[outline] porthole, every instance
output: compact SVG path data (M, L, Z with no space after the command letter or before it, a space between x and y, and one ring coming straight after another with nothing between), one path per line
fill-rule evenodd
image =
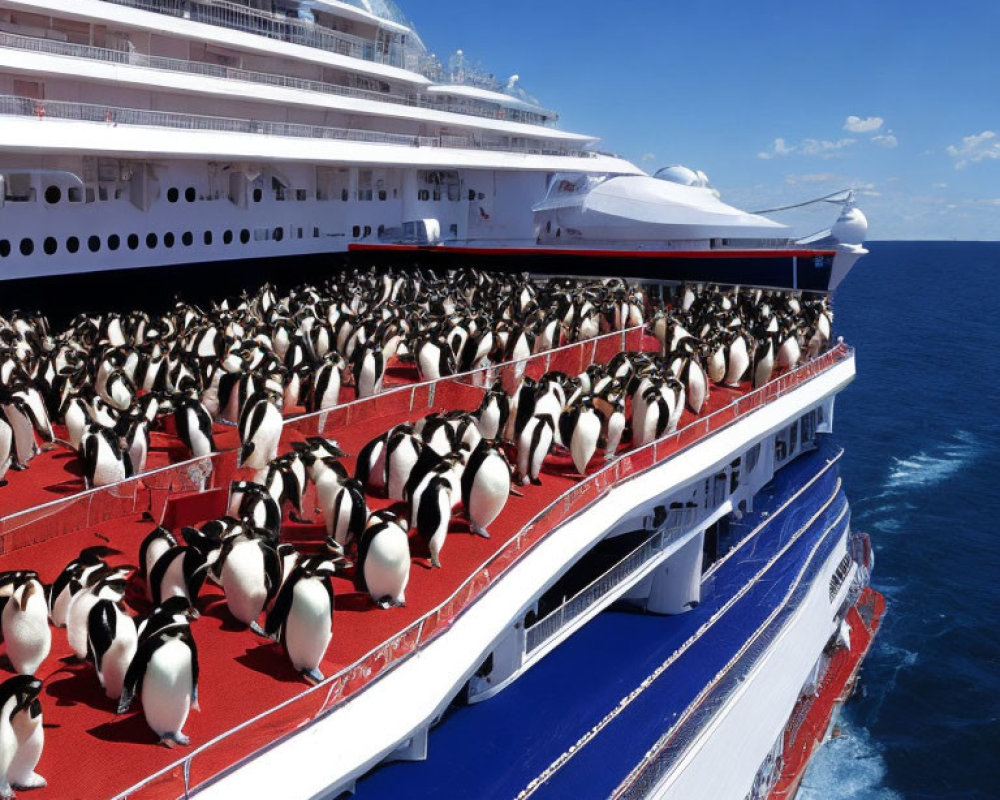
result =
M378 199L381 201L385 201L387 198L387 194L386 190L379 190L378 195Z
M136 250L139 246L139 238L137 234L133 233L127 237L127 245L130 250Z
M20 252L23 256L28 256L32 255L34 248L33 241L29 238L23 238L20 242L19 248Z
M280 227L276 227L273 232L273 237L274 241L282 241L284 236L284 229Z
M90 251L95 253L99 251L100 247L100 237L96 235L91 235L88 239L88 248Z
M475 201L476 197L476 192L474 189L470 189L468 193L468 198L470 202Z
M363 234L366 239L371 234L372 230L371 226L369 225L365 225Z
M196 201L197 194L195 188L188 186L185 191L185 200L189 203Z
M148 233L145 240L146 245L148 249L155 249L157 245L158 239L157 235L154 233Z
M57 241L54 237L48 236L44 241L43 246L44 252L48 255L53 255L57 250Z
M168 202L172 203L176 203L179 197L179 190L175 187L170 187L167 191L167 198Z
M253 202L258 203L256 202L261 202L263 193L261 188L254 188L252 194Z
M184 246L191 246L193 243L193 234L189 231L185 231L182 235L181 239Z
M74 254L78 252L80 245L78 237L74 236L69 236L66 242L66 249L69 253Z
M172 232L168 232L164 234L163 239L164 246L168 248L172 248L175 243L175 237Z
M203 241L206 246L212 245L213 241L213 235L211 231L205 231L203 237Z
M341 197L342 201L346 202L349 198L349 194L348 189L344 188L341 193Z
M120 247L121 242L120 237L116 234L112 234L108 236L107 245L110 250L115 251Z
M361 230L360 226L356 225L352 227L352 237L356 239L361 237Z
M250 233L248 229L242 229L240 233L240 242L243 244L247 244L250 239Z
M0 257L4 258L8 257L11 251L11 246L10 241L6 239L2 239L0 242Z
M230 245L233 240L233 232L227 229L223 234L223 243L226 245Z
M59 186L51 185L45 189L44 198L46 203L52 205L59 203L62 197L62 192Z

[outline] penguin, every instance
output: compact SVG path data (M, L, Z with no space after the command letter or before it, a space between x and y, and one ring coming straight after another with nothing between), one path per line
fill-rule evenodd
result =
M137 414L122 417L116 429L120 435L121 448L128 456L128 460L134 474L142 474L145 470L151 439L149 429L149 423L143 415Z
M369 441L359 452L356 460L355 477L366 489L373 494L385 489L385 471L386 445L390 432L386 432Z
M286 501L291 505L290 520L297 522L303 521L304 512L303 505L308 479L308 473L303 457L295 450L287 453L270 462L266 470L259 471L254 477L254 481L264 486L269 494L278 504L280 509Z
M87 659L94 665L101 685L109 699L117 700L121 697L126 673L137 648L138 636L135 621L121 601L104 599L98 601L89 612L87 629L88 643Z
M389 499L398 500L404 500L404 487L424 445L420 439L405 427L400 426L393 430L386 443L386 481L387 495Z
M596 451L603 424L603 416L594 408L593 399L586 398L569 411L563 412L559 419L563 442L568 444L574 466L580 475L585 475L587 466Z
M794 327L783 331L779 340L777 359L777 367L783 370L787 370L797 365L801 358L801 350L797 336L796 337Z
M553 445L555 424L551 415L531 416L517 440L517 467L521 485L533 484L540 485L539 475L544 460L551 450Z
M307 410L311 413L332 408L338 405L342 380L342 372L345 367L345 361L338 355L333 355L328 353L324 362L316 371L313 377L311 390L308 395L306 404Z
M51 650L51 634L43 587L34 573L24 573L2 610L2 625L3 637L7 644L7 653L14 670L20 674L34 675Z
M13 429L7 420L6 415L0 407L0 487L5 486L9 483L5 478L7 472L11 465L15 455Z
M367 345L354 351L352 363L353 373L357 399L363 398L375 395L381 392L385 366L383 353L380 348Z
M120 483L133 475L133 471L131 461L128 452L123 450L113 429L92 423L88 428L83 438L84 471L85 483L88 489Z
M334 607L334 594L330 579L336 569L333 562L320 556L312 556L297 564L285 581L266 619L265 633L281 643L293 666L309 682L315 684L325 679L319 667L331 639Z
M268 542L268 533L253 529L227 539L211 569L225 593L228 608L236 619L259 633L258 617L277 592L281 581L281 564L275 548Z
M132 381L122 369L116 369L111 372L103 386L102 397L111 407L120 412L125 411L131 406L136 396L136 389Z
M470 522L470 527L473 533L484 538L489 538L488 526L500 515L510 494L511 482L510 466L501 451L493 447L484 439L473 450L464 469L461 482L461 490L462 502Z
M775 343L773 334L764 339L761 340L755 349L752 362L752 372L751 376L752 386L756 390L770 381L775 367Z
M30 675L17 675L0 684L0 797L9 798L14 796L13 788L28 790L46 786L46 780L34 772L44 747L44 731L41 704L38 698L42 688L42 681Z
M310 382L313 376L313 368L310 363L300 364L292 369L286 370L282 400L282 413L287 416L293 414L299 406L305 406L308 410L308 402L303 399L303 395L308 395Z
M355 479L344 481L334 499L332 518L327 524L327 533L342 553L352 541L357 541L363 532L369 513L362 485Z
M239 466L245 466L257 470L264 469L272 459L276 458L283 425L283 419L280 411L266 393L258 393L248 399L240 415L239 430L241 445L239 457Z
M28 463L40 450L35 437L35 430L31 417L32 412L24 398L17 393L9 390L4 387L0 387L0 407L13 434L13 457L11 465L16 471L26 468Z
M137 574L141 579L146 580L153 566L162 555L172 547L176 547L178 543L174 535L167 529L161 526L148 533L140 543Z
M173 546L161 554L149 571L147 584L150 598L155 605L161 605L168 597L179 596L187 598L193 608L196 603L207 572L206 558L196 549L188 546Z
M723 382L725 386L737 387L750 365L750 358L747 341L742 335L736 334L731 339L725 350L726 362L726 370Z
M137 695L141 698L142 709L147 723L162 743L170 747L176 745L187 746L190 740L182 731L191 707L198 711L198 686L199 672L197 648L189 626L184 623L164 627L146 636L141 636L135 655L128 668L117 710L120 715L128 711Z
M423 420L420 431L423 442L425 446L435 451L438 455L445 456L452 452L455 447L455 431L444 417L439 414L431 414Z
M120 601L124 597L127 579L133 568L129 566L113 567L103 565L88 575L84 587L73 596L68 609L67 618L67 639L77 659L82 660L87 657L87 628L90 611L98 600L105 599Z
M359 541L356 580L358 589L368 592L374 602L382 609L405 605L405 590L409 579L410 565L409 543L404 522L388 515L371 519Z
M429 549L431 567L441 568L440 555L447 535L451 514L452 499L450 483L443 477L434 476L422 485L422 490L419 494L418 505L411 510L411 517L415 523L418 535L425 541Z
M416 347L416 361L420 378L424 381L432 381L454 374L456 370L455 357L454 353L444 340L439 337L426 339Z
M282 518L282 511L280 505L271 495L265 487L257 483L246 481L233 481L230 487L230 496L228 510L230 516L245 520L254 527L268 532L273 540L278 540Z
M49 587L48 600L50 618L54 627L65 627L67 623L67 616L70 603L73 597L82 590L88 579L93 572L106 565L103 559L111 555L117 555L120 551L101 545L83 549L77 557L68 563Z
M165 629L180 626L188 626L194 617L194 610L186 598L175 596L168 599L162 604L153 608L136 626L137 634L137 643L140 644Z
M685 386L687 407L695 414L700 414L709 395L709 386L707 377L696 357L689 357L685 362L678 377Z
M643 397L645 412L642 416L640 423L633 422L633 434L636 447L641 447L658 439L667 429L670 421L671 409L666 398L659 387L652 386L643 393Z
M178 435L191 454L192 458L200 458L209 455L216 450L213 436L212 419L208 411L201 401L195 395L190 395L180 400L175 402L174 419Z

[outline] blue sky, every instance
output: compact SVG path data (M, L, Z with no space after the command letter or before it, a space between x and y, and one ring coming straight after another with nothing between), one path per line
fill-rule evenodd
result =
M650 171L675 162L704 170L727 201L751 211L813 198L847 186L856 187L874 239L1000 239L1000 59L1000 3L995 1L845 0L838 2L679 2L644 0L627 3L557 0L401 0L428 47L444 60L457 48L501 79L517 73L523 87L560 113L562 128L601 136L601 148L617 152ZM780 218L806 234L827 225L833 209L828 206Z

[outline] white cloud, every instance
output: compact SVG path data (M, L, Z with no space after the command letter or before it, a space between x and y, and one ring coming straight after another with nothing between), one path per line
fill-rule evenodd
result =
M884 135L879 135L872 137L871 141L875 144L890 149L896 148L898 145L898 140L896 136L890 132Z
M797 145L789 145L783 137L774 139L771 150L758 153L757 157L765 160L787 155L796 154L826 158L836 157L841 150L854 144L856 140L852 138L844 138L836 141L822 140L807 138Z
M882 126L884 122L883 118L875 116L866 118L862 118L852 115L847 117L843 127L844 130L854 133L870 133L879 130Z
M976 163L983 160L1000 159L1000 141L997 133L991 130L986 130L981 133L963 137L961 146L949 145L945 150L955 160L955 169L961 169L972 163Z
M655 153L649 152L646 153L641 156L641 161L645 163L655 161L657 157Z
M936 189L942 189L947 188L948 184L943 182L937 182L939 183L934 183L933 182L932 187Z
M841 182L845 183L850 181L843 176L832 172L823 172L821 173L791 174L786 175L785 180L788 185L795 185L801 183L816 183Z

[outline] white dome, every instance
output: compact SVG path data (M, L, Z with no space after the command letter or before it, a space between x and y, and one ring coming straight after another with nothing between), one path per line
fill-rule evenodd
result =
M655 178L677 184L694 187L709 187L709 182L707 175L702 170L694 170L682 165L673 165L658 170L654 175Z
M851 206L843 211L831 229L832 236L840 243L854 245L861 245L865 240L868 228L868 223L866 217L858 208Z

